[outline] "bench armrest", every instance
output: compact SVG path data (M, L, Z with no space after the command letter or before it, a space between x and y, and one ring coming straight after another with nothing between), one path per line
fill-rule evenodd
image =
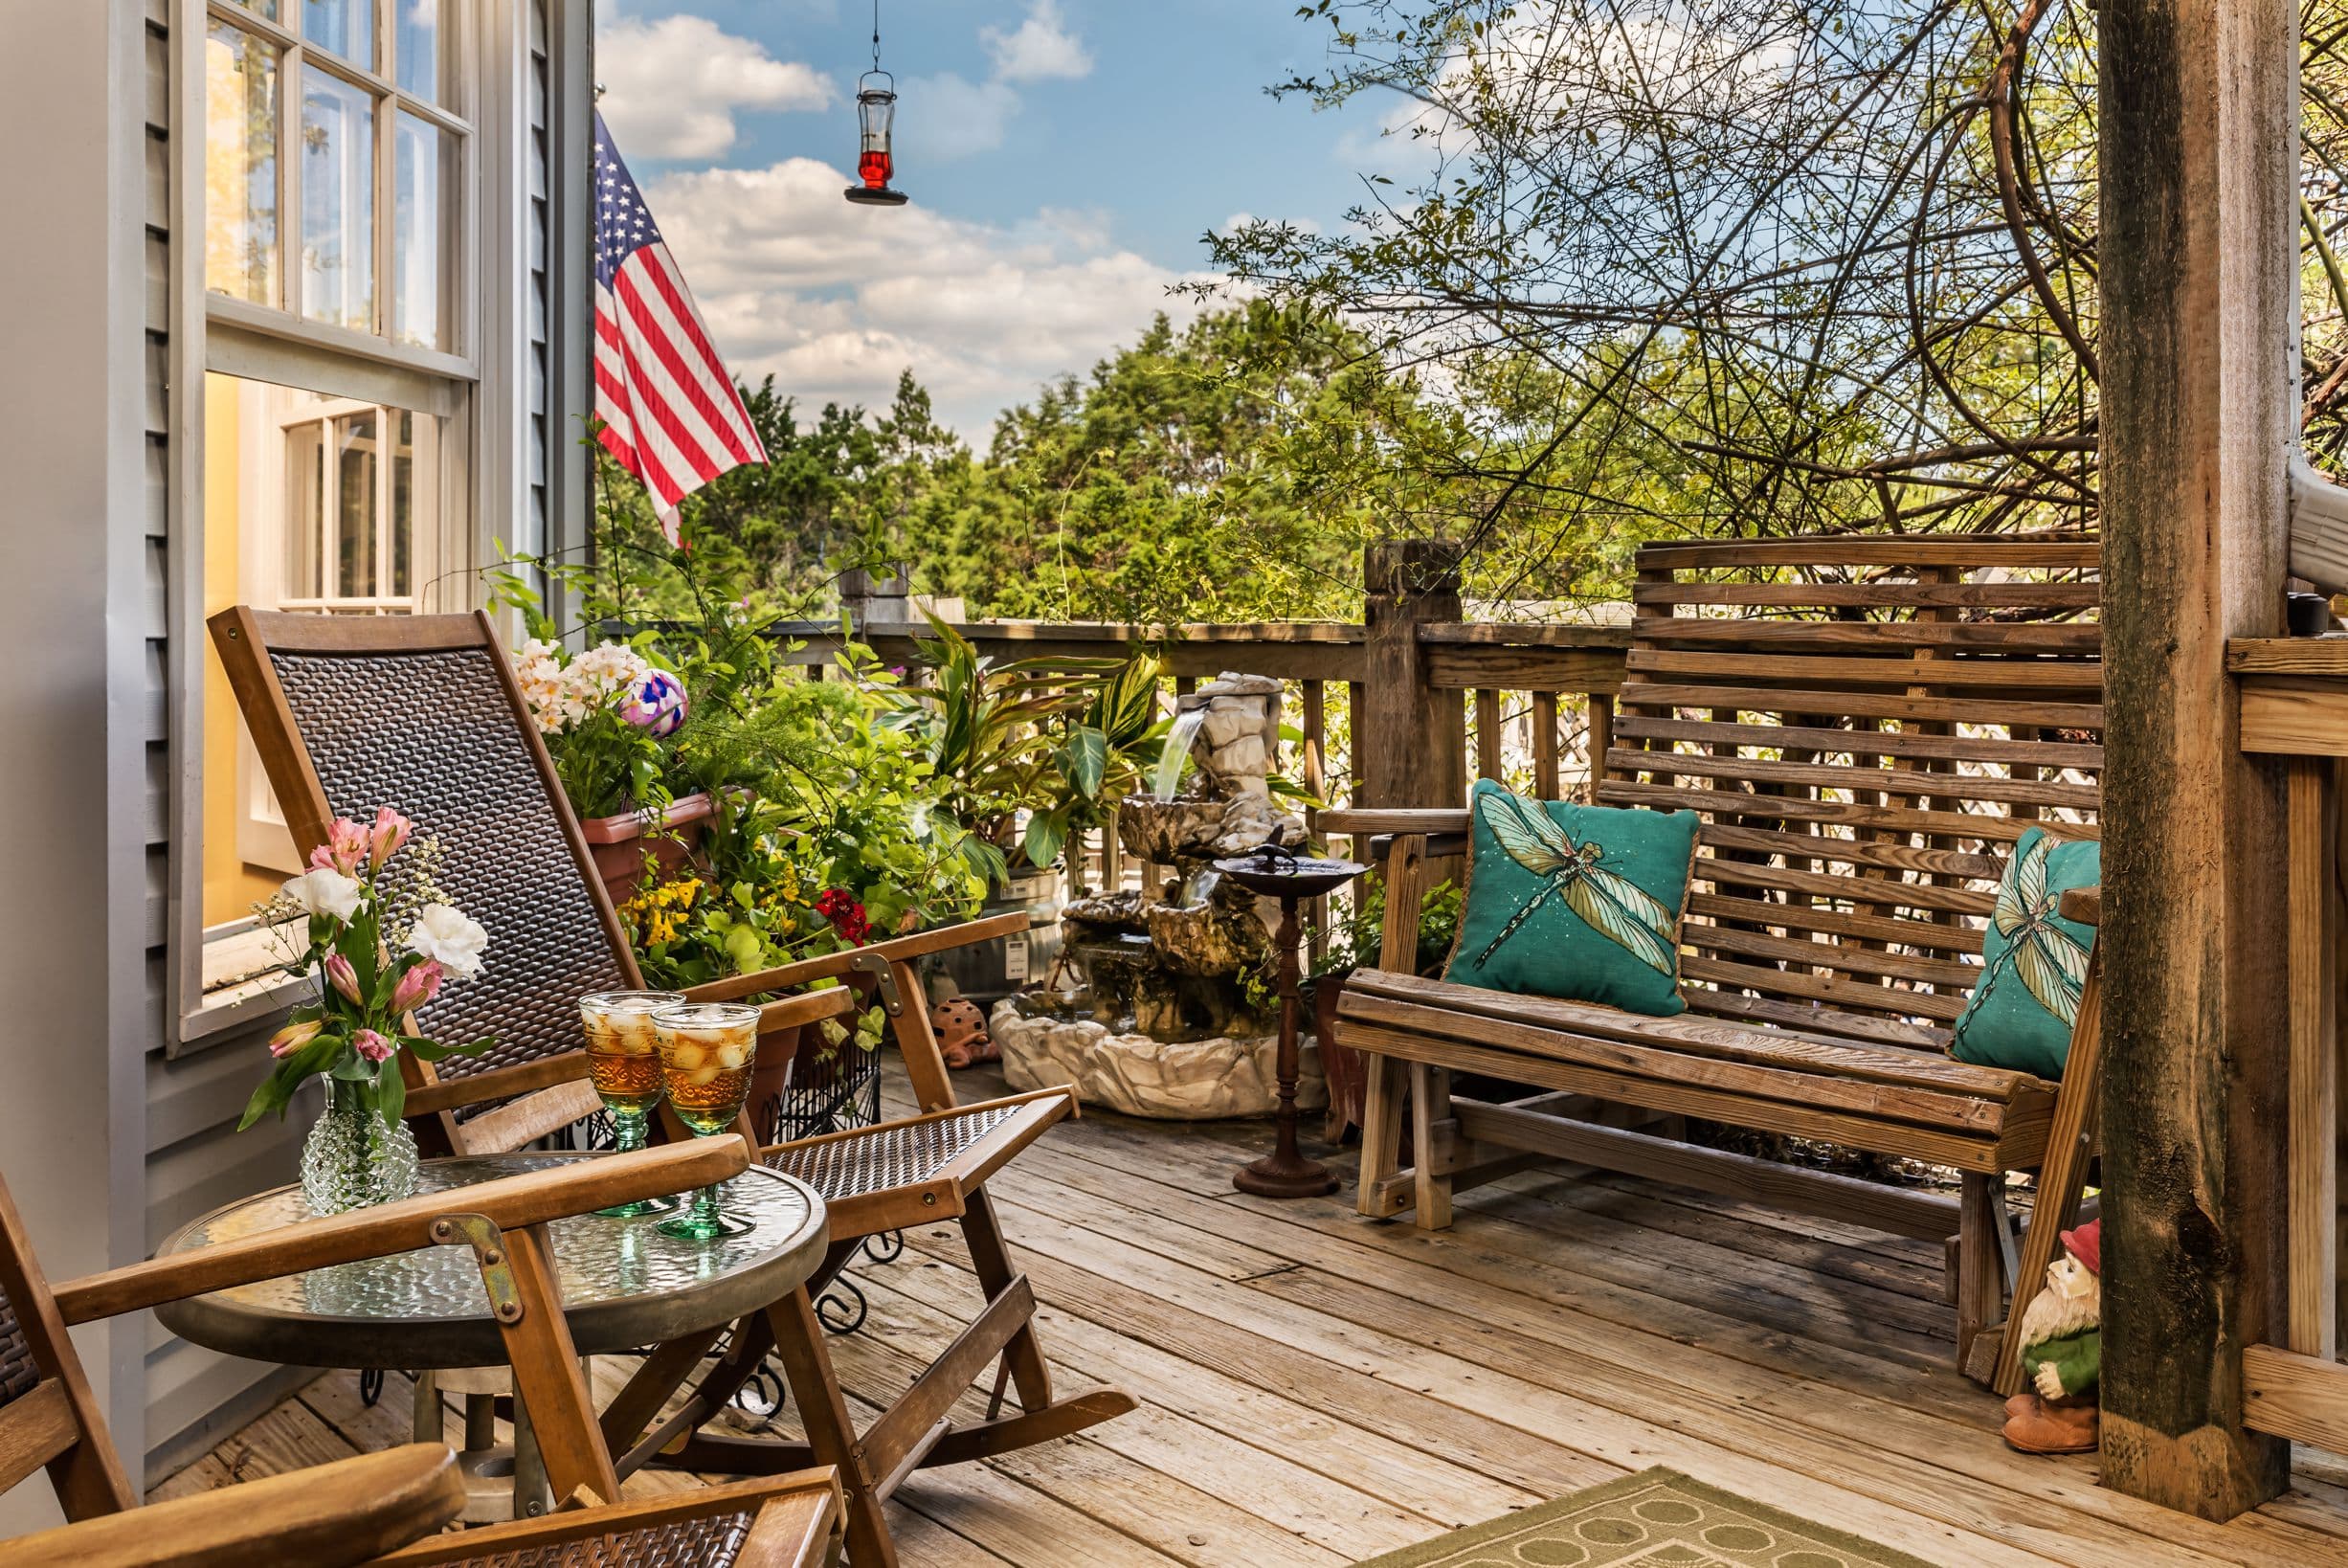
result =
M1319 831L1326 834L1353 835L1407 834L1425 835L1464 834L1470 829L1470 812L1464 808L1351 808L1322 812L1315 820Z
M2093 885L2069 889L2061 894L2060 912L2064 917L2076 923L2100 928L2100 884Z
M0 1549L11 1568L172 1568L176 1565L234 1561L300 1563L319 1568L344 1568L431 1534L461 1512L467 1494L453 1454L443 1445L416 1444L84 1520L5 1543Z
M739 1136L716 1136L628 1153L570 1160L549 1169L308 1221L63 1283L54 1291L59 1312L67 1325L104 1318L221 1289L339 1264L402 1253L434 1244L433 1221L452 1213L480 1213L508 1231L626 1202L665 1196L729 1179L750 1164L750 1147Z

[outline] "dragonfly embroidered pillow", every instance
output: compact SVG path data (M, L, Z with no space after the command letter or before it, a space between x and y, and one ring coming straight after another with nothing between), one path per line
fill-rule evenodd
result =
M1443 974L1450 981L1502 991L1597 1003L1657 1017L1680 1013L1678 934L1688 897L1699 818L1692 813L1592 807L1526 799L1486 779L1472 792L1468 882L1457 937Z
M2063 841L2033 826L2020 839L2002 876L1984 940L1982 973L1954 1028L1951 1050L1957 1060L2059 1079L2063 1072L2086 978L2093 930L2060 917L2059 905L2062 892L2100 882L2100 844L2091 840Z

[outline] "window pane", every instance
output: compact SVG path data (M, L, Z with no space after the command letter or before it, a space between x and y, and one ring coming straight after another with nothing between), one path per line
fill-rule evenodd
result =
M322 425L314 422L292 426L285 431L285 511L287 546L287 597L298 599L317 598L324 593L321 555L324 510Z
M458 189L455 139L404 110L395 116L392 222L391 335L399 341L434 347L449 347L452 335L447 318L447 296L440 283L446 275L445 238L452 227L444 223L445 205Z
M376 416L372 411L338 418L335 422L336 508L333 596L348 598L376 597L375 499Z
M280 0L235 0L242 9L271 21L280 20Z
M408 410L391 411L394 443L391 455L391 513L390 534L391 566L389 594L398 598L412 594L412 559L414 551L416 416Z
M324 49L371 71L376 65L375 49L374 0L302 0L302 36L306 43Z
M374 331L372 101L369 94L317 69L303 72L302 125L302 311L307 317L367 332Z
M206 287L264 305L277 303L279 53L273 45L217 22L210 29L205 53L207 94L206 154Z
M439 101L441 34L439 24L440 0L394 0L394 55L397 85L404 91L427 101Z

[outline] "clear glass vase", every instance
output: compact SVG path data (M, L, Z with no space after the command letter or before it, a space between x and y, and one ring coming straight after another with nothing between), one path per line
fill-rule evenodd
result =
M327 1077L328 1104L305 1140L301 1164L301 1184L312 1213L324 1216L408 1198L415 1193L419 1153L414 1132L404 1122L389 1125L367 1104L362 1084Z

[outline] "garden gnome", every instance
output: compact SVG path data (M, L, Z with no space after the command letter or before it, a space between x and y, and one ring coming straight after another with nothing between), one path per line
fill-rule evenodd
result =
M2070 1453L2095 1450L2099 1437L2097 1396L2100 1355L2100 1220L2060 1235L2064 1250L2047 1267L2045 1285L2020 1319L2021 1365L2032 1387L2007 1400L2003 1436L2018 1450L2038 1453Z

